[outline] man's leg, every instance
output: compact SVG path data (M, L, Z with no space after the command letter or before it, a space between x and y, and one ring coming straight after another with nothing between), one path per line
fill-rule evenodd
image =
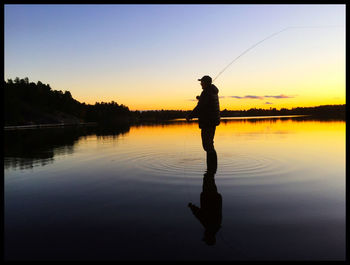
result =
M214 147L214 143L213 138L214 140L215 131L216 127L214 126L215 127L210 127L202 128L201 132L202 142L203 148L206 152L215 151Z
M202 144L204 149L207 153L207 165L210 165L210 170L208 167L208 170L213 171L211 170L216 171L217 165L217 156L216 151L214 147L214 143L213 138L214 140L215 131L216 127L214 126L215 127L204 128L203 127L201 132L202 140Z

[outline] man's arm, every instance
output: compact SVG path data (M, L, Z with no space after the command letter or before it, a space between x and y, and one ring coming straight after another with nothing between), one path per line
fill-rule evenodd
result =
M198 116L199 108L199 101L196 106L191 112L190 114L189 112L188 119L192 119L193 117Z
M200 96L198 102L196 106L192 111L187 117L186 119L188 120L194 118L192 117L198 116L199 110L204 107L205 107L208 102L209 98L208 100L209 95L203 91Z

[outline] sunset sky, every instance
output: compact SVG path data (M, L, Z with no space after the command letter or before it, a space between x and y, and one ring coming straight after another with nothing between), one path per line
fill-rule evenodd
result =
M73 97L81 102L89 103L114 101L127 106L132 110L175 109L190 110L197 104L195 98L202 90L197 79L205 75L215 76L236 57L248 48L273 33L288 27L301 27L287 30L260 44L233 63L214 83L219 88L220 108L236 110L254 108L286 108L332 104L345 104L345 5L220 5L5 5L4 43L5 47L5 80L28 77L30 81L47 83L55 90L70 91Z

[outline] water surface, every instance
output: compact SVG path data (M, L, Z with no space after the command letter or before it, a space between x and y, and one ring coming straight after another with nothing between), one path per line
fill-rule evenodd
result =
M345 260L345 122L308 120L300 118L265 118L261 119L224 119L217 129L214 142L218 158L218 166L215 179L217 191L222 197L222 225L216 236L216 243L210 247L202 240L204 228L188 207L189 202L199 206L204 174L207 168L206 157L201 145L200 131L196 122L188 123L179 121L160 124L103 129L93 127L85 128L47 129L6 132L5 137L4 177L5 205L5 258L10 260L17 259L34 260L49 259L61 260L65 259L151 260Z

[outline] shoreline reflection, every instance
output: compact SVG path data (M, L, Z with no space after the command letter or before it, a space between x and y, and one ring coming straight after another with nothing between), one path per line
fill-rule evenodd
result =
M129 124L124 126L116 127L81 127L59 128L39 129L34 131L28 130L5 131L4 138L4 168L7 169L13 168L14 169L19 168L20 170L33 168L35 166L44 166L50 163L53 163L55 156L71 154L74 152L74 146L78 143L80 139L91 135L95 135L98 137L112 136L116 138L131 131Z

